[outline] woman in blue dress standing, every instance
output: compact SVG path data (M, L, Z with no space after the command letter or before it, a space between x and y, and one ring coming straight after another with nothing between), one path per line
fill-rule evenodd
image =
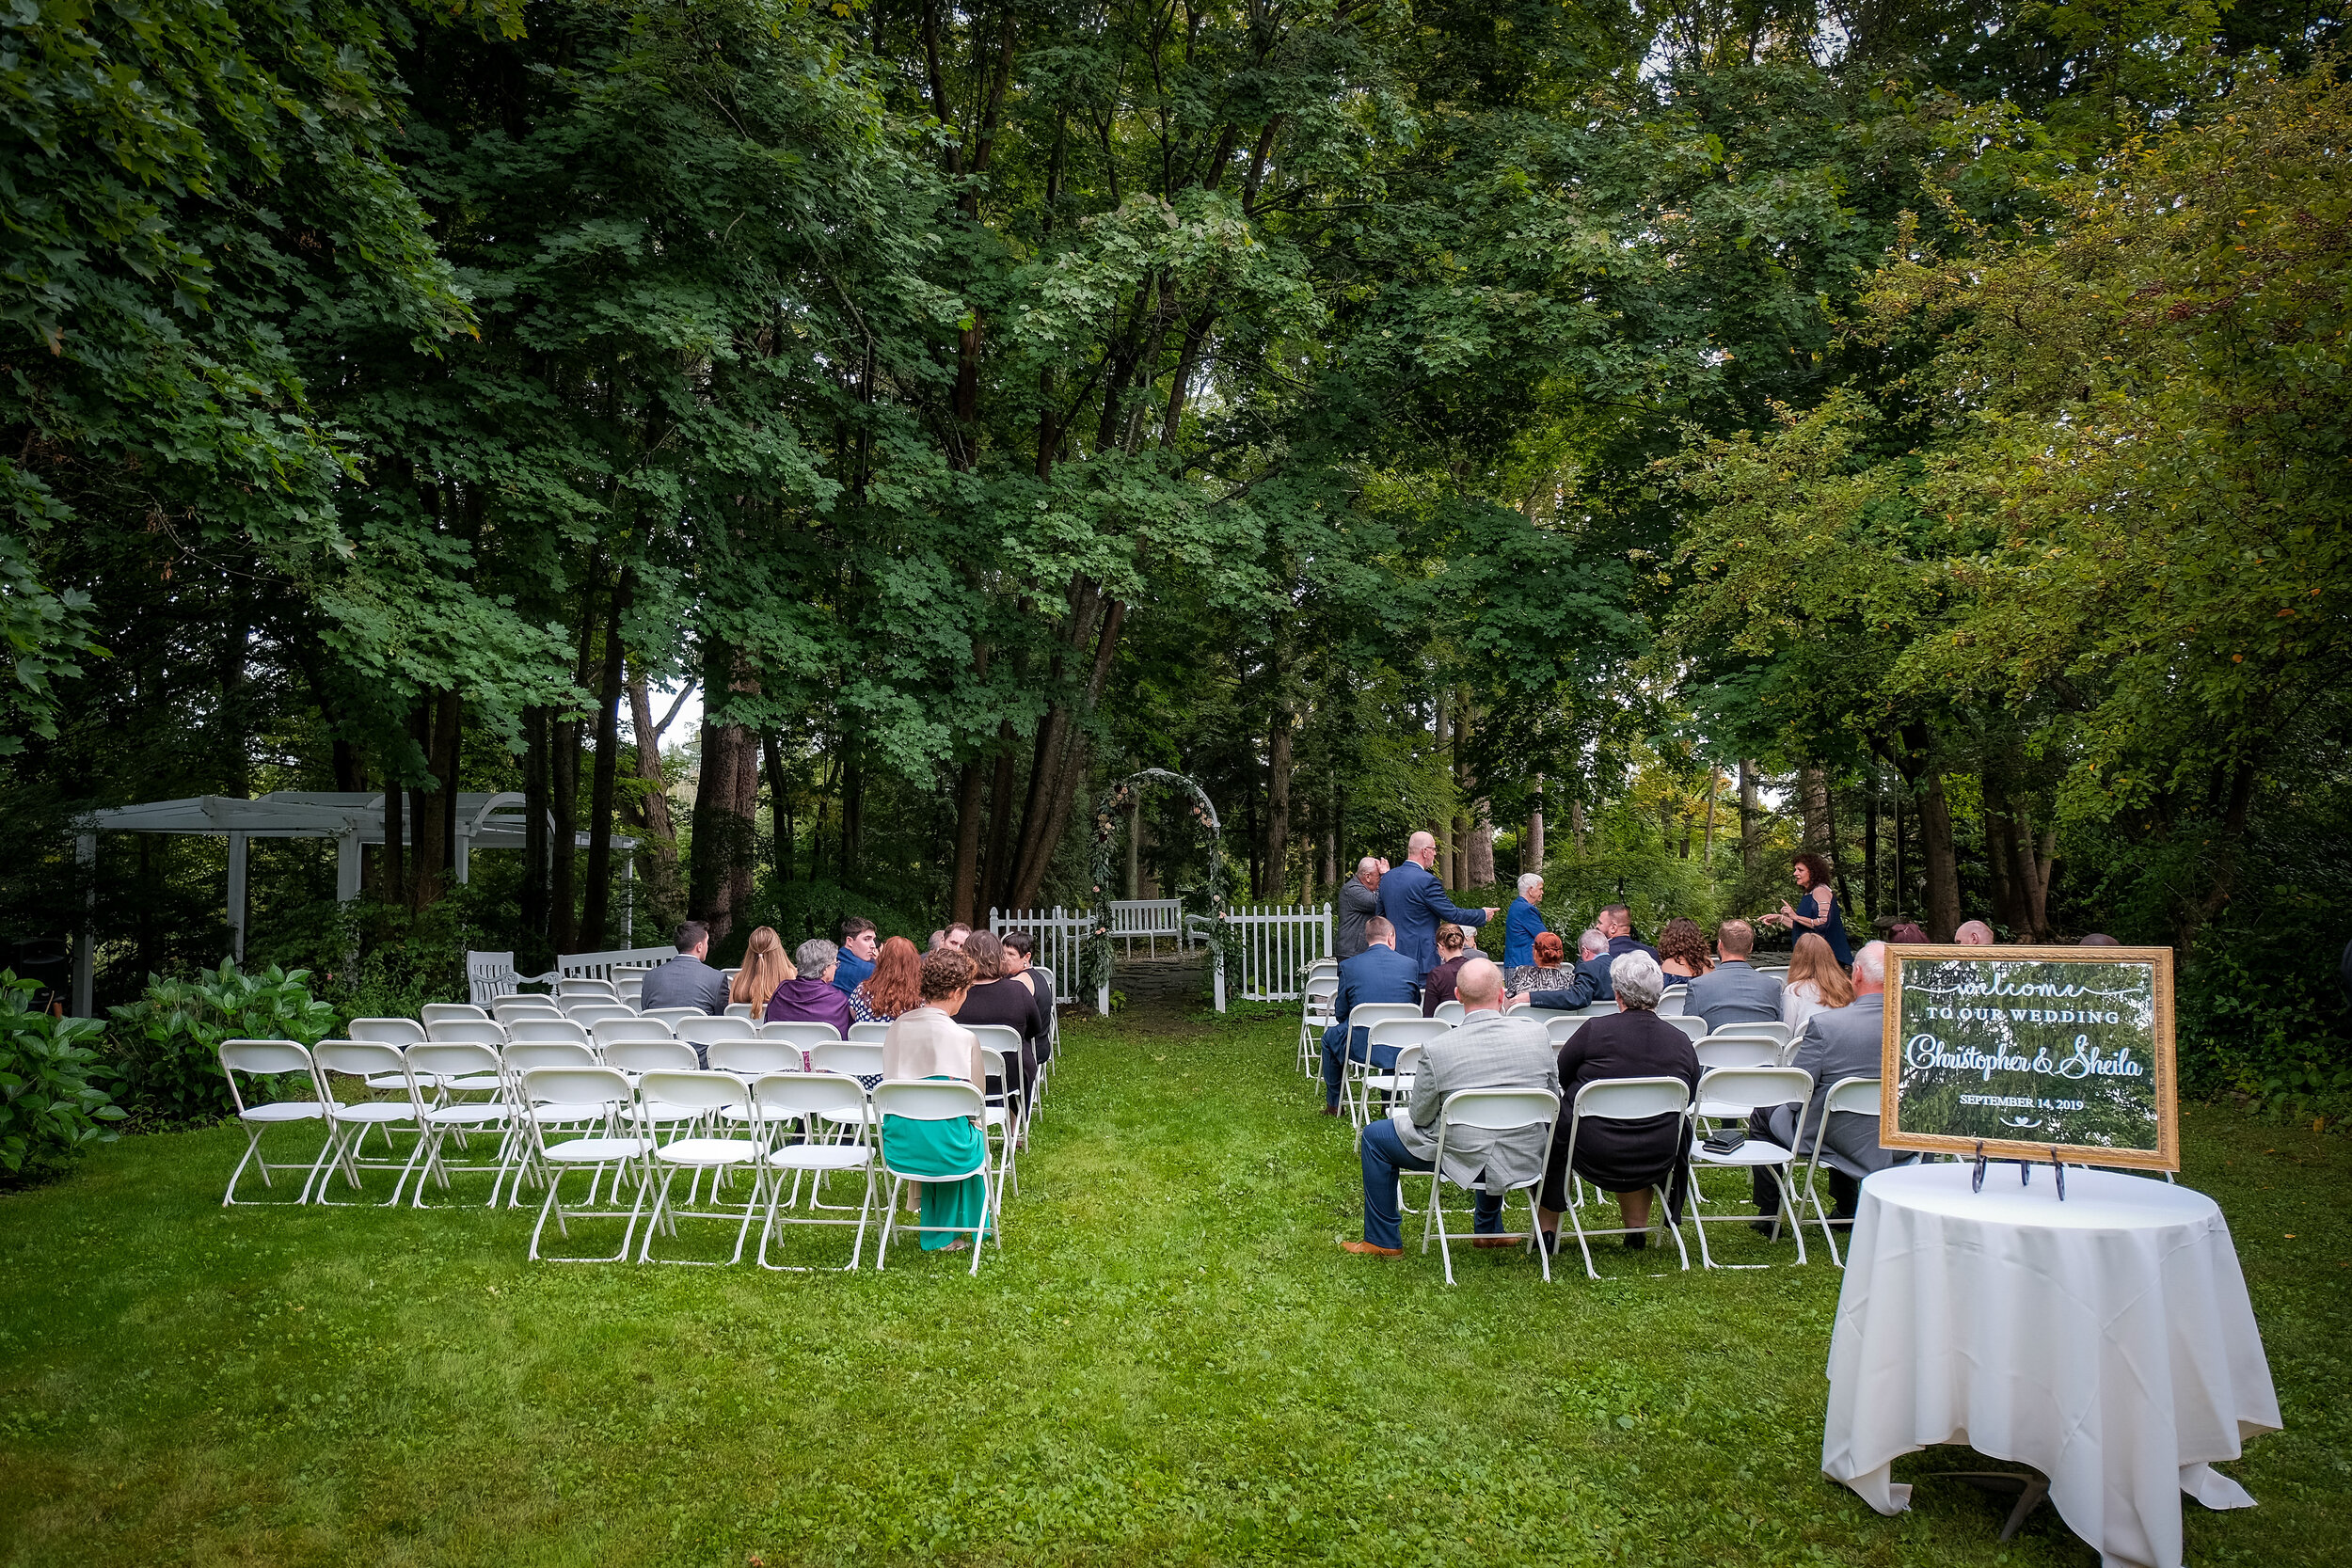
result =
M1783 901L1779 914L1761 917L1764 923L1819 934L1828 942L1839 968L1850 970L1853 961L1851 947L1833 888L1831 867L1823 855L1806 850L1792 857L1791 873L1800 891L1799 908Z

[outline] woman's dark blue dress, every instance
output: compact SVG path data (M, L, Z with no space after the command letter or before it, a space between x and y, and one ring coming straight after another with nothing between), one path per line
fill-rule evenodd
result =
M1817 889L1808 889L1799 906L1800 912L1816 916L1822 911L1817 907L1816 893L1827 901L1827 921L1818 931L1829 944L1839 966L1850 970L1853 961L1848 935L1843 922L1842 911L1838 909L1834 889L1826 885Z

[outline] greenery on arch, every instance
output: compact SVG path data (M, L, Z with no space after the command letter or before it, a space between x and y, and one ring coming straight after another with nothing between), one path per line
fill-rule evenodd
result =
M1120 816L1128 811L1146 784L1155 783L1183 786L1194 797L1192 815L1209 837L1205 885L1177 890L1177 897L1184 900L1186 912L1207 916L1206 939L1213 959L1222 958L1227 908L1221 822L1204 788L1195 777L1152 767L1116 780L1098 800L1094 813L1094 847L1091 883L1094 917L1085 943L1085 978L1097 986L1109 982L1113 958L1111 909L1112 860ZM1193 908L1196 894L1200 907Z

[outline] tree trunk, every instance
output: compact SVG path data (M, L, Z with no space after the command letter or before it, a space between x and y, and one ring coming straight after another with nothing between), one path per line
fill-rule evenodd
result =
M1140 844L1142 829L1140 799L1130 800L1127 816L1126 873L1125 879L1126 895L1131 901L1144 897L1142 891Z
M840 881L846 889L859 874L862 861L864 773L862 750L855 732L849 730L845 720L843 744L845 751L840 851Z
M1926 898L1927 932L1931 942L1949 943L1960 922L1960 894L1951 825L1941 772L1931 772L1920 791L1917 815L1927 878Z
M1265 879L1268 901L1279 904L1290 902L1287 873L1290 840L1290 791L1293 747L1293 717L1286 704L1276 704L1269 729L1266 810Z
M1034 853L1025 853L1014 888L1015 907L1034 907L1066 827L1078 785L1089 769L1089 748L1079 724L1095 710L1107 681L1123 626L1126 606L1121 600L1107 599L1095 646L1093 665L1070 726L1070 734L1049 796L1042 800L1047 812L1038 825ZM1028 824L1025 823L1024 841L1029 840Z
M1581 860L1585 852L1586 824L1583 804L1580 798L1570 801L1570 829L1573 847L1578 858Z
M1442 886L1450 892L1459 885L1454 854L1454 817L1450 810L1434 823L1437 848L1436 872ZM1450 692L1441 689L1435 698L1433 734L1435 748L1441 758L1450 785L1454 778L1452 731L1450 721Z
M1835 856L1828 826L1827 787L1823 772L1818 766L1802 767L1799 773L1803 848Z
M1743 759L1739 765L1739 807L1742 875L1753 876L1756 870L1757 823L1760 806L1756 765Z
M1000 721L997 752L990 791L990 817L979 905L1008 908L1012 797L1015 786L1017 736L1009 721Z
M1526 835L1521 847L1519 870L1523 874L1532 872L1539 876L1543 874L1545 860L1544 777L1539 773L1534 780L1535 791L1529 816Z
M756 844L755 817L760 773L759 742L744 725L707 721L701 730L702 768L697 787L691 854L689 914L708 926L714 949L722 943L750 901ZM734 650L713 641L707 650L705 693L756 692L756 686L737 671Z
M1874 763L1867 768L1864 846L1866 917L1875 923L1881 911L1879 830L1881 813L1879 767Z
M612 836L619 762L618 712L624 693L625 657L620 626L631 593L628 575L624 571L612 593L605 626L605 649L599 687L588 828L589 837L580 936L583 951L605 950L613 879Z
M532 706L522 714L526 748L523 762L525 832L523 880L519 896L523 929L534 939L544 939L548 933L549 849L548 709ZM520 967L535 970L541 966L535 960Z
M647 910L666 915L675 912L677 878L675 832L661 759L661 734L667 723L656 720L651 710L649 690L642 670L631 671L627 688L631 712L636 774L641 785L639 808L644 826L644 852L639 856L639 870L645 882L644 903Z
M453 856L453 825L461 713L458 694L453 690L427 697L417 713L418 738L424 750L433 779L432 788L421 786L411 792L411 908L421 911L437 901L447 881L444 873Z
M2014 830L2006 791L1998 775L1988 767L1981 782L1983 803L1981 822L1994 911L1998 920L2024 940L2026 924L2018 896L2022 890L2011 883L2015 859Z
M1712 858L1720 780L1718 769L1710 761L1708 765L1708 793L1702 854L1705 868L1711 883L1714 875Z
M987 777L981 757L974 756L959 768L955 789L956 829L950 887L950 922L976 926L978 863L983 824L983 787Z
M791 882L794 871L794 836L789 828L788 781L783 762L781 737L773 732L763 732L759 737L762 768L769 792L771 827L771 863L779 883Z
M1846 909L1851 910L1854 906L1851 892L1846 865L1839 847L1839 840L1835 815L1834 797L1825 787L1822 798L1824 825L1837 898Z
M387 904L405 905L407 898L406 856L405 813L405 791L387 761L383 808L385 831L382 897Z

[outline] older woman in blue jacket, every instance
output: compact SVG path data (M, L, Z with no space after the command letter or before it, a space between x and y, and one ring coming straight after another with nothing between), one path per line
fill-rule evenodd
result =
M1543 891L1543 880L1537 873L1527 872L1518 878L1518 895L1509 907L1506 923L1503 966L1506 974L1534 962L1533 947L1535 936L1549 929L1538 909Z

